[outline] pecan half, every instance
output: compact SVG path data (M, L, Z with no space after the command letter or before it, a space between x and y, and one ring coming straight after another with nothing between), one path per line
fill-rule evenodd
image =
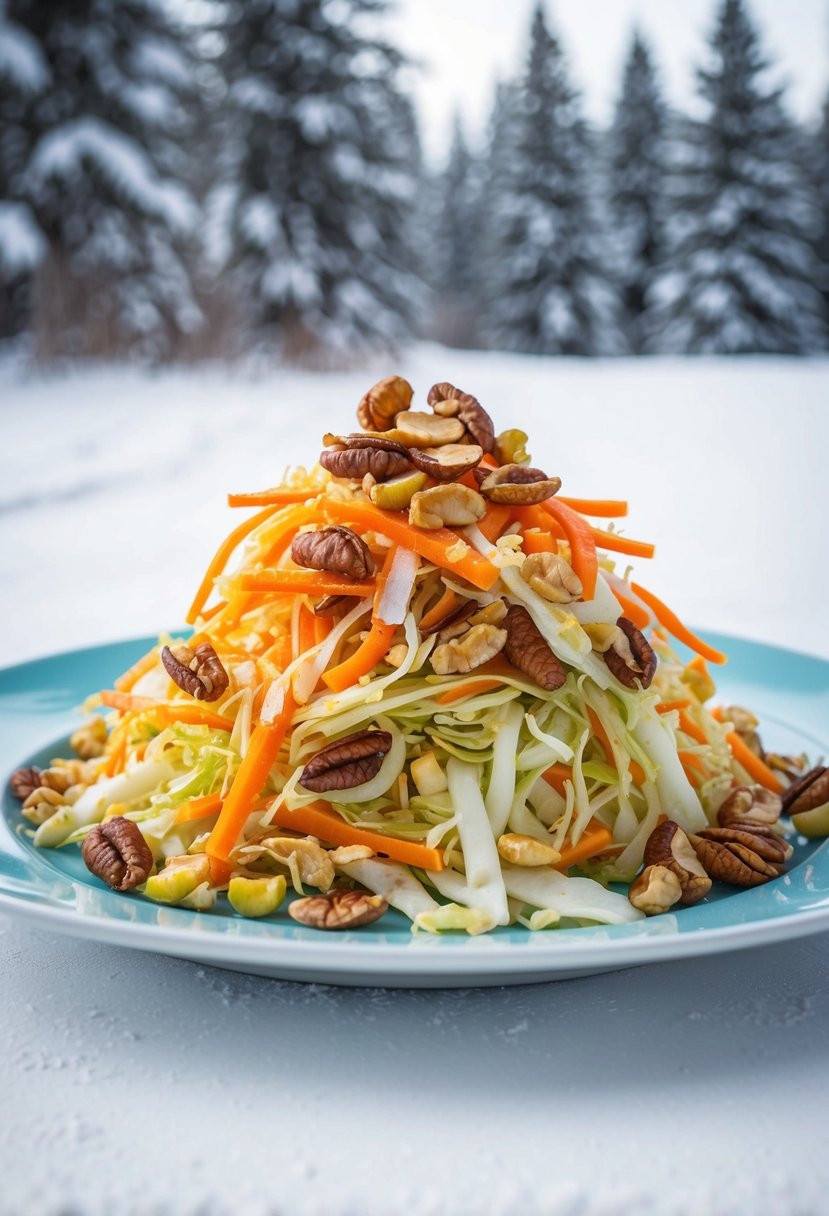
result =
M162 664L173 682L196 699L210 702L218 700L228 688L229 680L228 674L210 643L201 643L194 650L184 643L173 647L163 646L161 653Z
M321 452L319 459L320 465L336 477L362 480L369 473L376 481L381 482L406 471L412 466L406 455L384 447L376 447L372 445L354 445L346 447L328 448Z
M768 825L758 823L754 824L745 823L741 825L711 827L700 831L697 836L703 839L731 845L733 844L752 849L760 858L775 865L782 866L791 858L793 850L791 845Z
M630 620L623 616L618 618L617 624L624 637L618 637L604 655L605 662L613 675L626 687L635 688L638 682L645 688L649 687L656 671L657 656L643 635Z
M289 914L297 923L324 930L339 930L357 928L378 920L388 910L388 903L383 899L366 891L337 889L324 895L318 895L294 900L288 907Z
M414 394L412 386L400 376L389 376L376 383L363 397L357 407L357 418L360 425L367 430L386 430L392 425L397 414L408 409Z
M777 822L780 816L782 804L779 796L759 785L752 786L739 786L733 789L717 811L717 822L721 827L738 826L743 823L772 825Z
M711 877L735 886L748 887L758 886L780 875L783 862L766 860L757 849L757 833L731 832L739 837L750 836L752 844L745 844L742 840L711 837L710 832L729 833L731 829L708 829L703 833L689 837L700 861Z
M811 810L829 801L829 768L822 766L816 766L787 789L782 796L782 808L789 815L797 814Z
M388 732L380 730L361 730L328 745L316 754L305 764L299 779L301 785L314 792L351 789L373 779L380 770L384 758L392 746L392 737Z
M482 623L473 626L459 638L452 639L437 646L431 654L431 663L434 671L440 675L470 672L496 656L505 646L507 638L507 631L491 624Z
M514 463L501 466L481 476L484 471L480 469L475 469L475 476L479 483L479 492L490 501L512 505L530 505L539 503L554 496L562 486L559 477L549 477L541 470Z
M441 446L428 448L410 448L410 460L418 469L439 482L456 480L478 465L483 456L483 450L479 445L448 443Z
M709 892L712 884L696 853L691 840L677 823L667 820L656 827L646 842L643 859L645 866L656 865L666 867L678 878L681 889L680 903L687 905L695 904Z
M291 549L291 558L298 566L335 573L357 580L367 579L374 571L374 564L367 546L360 536L346 526L332 525L319 530L300 533L294 538Z
M535 624L526 608L519 605L511 605L506 616L507 640L505 646L506 656L512 664L546 690L553 691L561 687L566 682L566 672Z
M126 891L143 883L149 875L154 863L153 855L136 824L122 816L115 816L92 828L83 841L81 852L84 862L89 870L115 890Z
M427 396L427 404L433 407L435 412L444 416L457 416L463 424L466 432L485 452L490 453L494 447L494 428L491 418L475 397L458 389L448 382L439 382L431 387Z
M14 797L24 801L37 789L42 785L41 770L34 765L20 768L13 772L9 782L11 791Z
M682 890L680 881L676 874L668 867L660 864L647 866L632 882L628 891L629 902L636 908L649 916L664 913L681 900Z

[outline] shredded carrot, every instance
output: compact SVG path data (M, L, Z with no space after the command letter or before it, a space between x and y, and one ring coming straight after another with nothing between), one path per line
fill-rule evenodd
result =
M495 678L479 677L448 690L437 697L437 701L442 704L449 704L468 696L477 695L502 687L502 680Z
M289 541L293 539L301 526L321 521L323 517L319 503L297 505L284 509L284 513L274 520L274 525L262 534L263 551L260 559L263 565L267 567L275 565Z
M315 617L307 605L301 604L299 611L298 633L299 653L304 654L311 650L315 644Z
M374 594L376 583L372 580L357 580L329 572L308 570L262 570L254 573L241 573L234 578L235 585L242 591L263 594L280 593L307 594L312 596L343 595L361 597Z
M313 614L313 639L314 645L321 644L328 636L332 627L332 621L330 617Z
M206 725L212 729L232 731L234 723L232 719L219 715L195 701L191 704L182 702L160 702L145 698L110 690L104 690L99 693L102 705L125 712L135 712L150 716L167 725L179 722L190 725Z
M178 809L175 822L184 823L218 813L222 807L222 800L219 794L212 794L191 799L181 804Z
M699 756L692 752L678 748L677 754L688 779L695 788L699 788L703 782L710 776L709 770Z
M396 861L432 871L444 869L443 851L419 843L386 836L380 833L349 824L326 804L322 802L314 802L290 811L284 804L277 809L273 820L279 827L295 830L318 838L335 845L365 844L377 853Z
M604 499L584 499L558 495L558 501L562 503L581 514L601 518L620 518L628 515L628 503L624 501Z
M469 546L466 553L457 554L463 539L450 529L426 530L412 527L402 513L381 510L370 503L356 501L342 502L329 498L324 505L325 513L337 522L355 526L358 530L375 531L410 549L428 561L451 571L480 589L488 591L499 578L499 570Z
M543 533L558 536L565 540L566 535L563 529L551 515L540 505L531 504L513 508L513 518L519 522L523 530L535 529Z
M387 654L397 627L374 619L368 635L352 656L323 674L323 681L334 692L340 692L358 683L359 679L370 672Z
M653 612L663 627L677 639L701 656L715 663L721 664L727 662L727 656L709 645L692 633L660 599L637 583L631 583L632 590Z
M537 530L528 530L523 533L523 552L528 555L547 552L558 553L558 544L556 538L549 532L544 532Z
M767 789L778 794L783 793L784 787L773 771L758 757L752 752L736 732L728 732L727 740L735 759L749 774L756 781Z
M158 648L154 646L150 651L141 658L119 677L114 682L116 689L126 693L130 692L139 679L156 665L159 660L159 653Z
M137 710L149 709L159 703L152 698L139 696L117 690L102 690L99 694L101 702L104 706L124 712Z
M573 845L566 845L561 851L560 859L553 868L565 872L576 863L585 860L602 852L613 844L613 836L609 829L594 820L587 827L577 843Z
M577 513L555 498L551 498L543 504L544 509L552 516L565 532L571 553L571 563L582 584L584 601L589 601L594 598L598 573L598 562L593 531L589 524Z
M680 710L679 715L679 721L680 727L683 732L691 737L697 742L704 745L708 742L707 738L704 732L690 717L684 710Z
M319 487L305 490L282 488L273 488L256 492L242 493L229 493L227 499L227 505L232 508L277 505L290 505L298 503L303 503L319 494Z
M485 515L478 523L479 530L486 539L492 543L496 541L506 526L512 513L511 507L505 505L488 502Z
M651 543L639 541L591 526L591 532L598 547L605 550L648 559L653 558L655 551L655 546Z
M650 615L642 606L615 589L613 589L613 594L619 602L625 616L640 630L646 629L650 622Z
M546 770L542 775L544 780L559 794L564 797L566 792L565 787L565 782L572 781L572 777L573 771L571 766L565 765L560 763L556 763Z
M588 707L587 711L593 732L603 751L608 765L615 766L614 754L609 737L601 720L592 707ZM644 785L646 779L644 771L637 761L630 759L628 769L635 785L640 786Z
M689 698L684 700L680 700L666 701L656 706L656 711L661 714L665 714L674 710L684 710L690 707L691 703Z
M288 689L280 714L270 723L258 723L251 734L247 752L239 767L224 801L217 821L205 846L205 850L215 867L216 876L227 872L228 860L246 820L268 779L271 769L276 761L295 709L293 697Z
M191 624L195 622L211 593L215 580L223 571L231 555L242 541L261 524L271 518L282 508L269 506L246 520L229 534L219 547L209 563L186 617L187 622Z
M453 611L457 604L458 598L456 591L446 588L437 603L421 618L419 627L422 634L427 632L436 624Z
M126 762L128 734L125 724L119 724L125 727L115 738L110 740L113 745L104 768L104 772L107 777L114 776L123 771Z

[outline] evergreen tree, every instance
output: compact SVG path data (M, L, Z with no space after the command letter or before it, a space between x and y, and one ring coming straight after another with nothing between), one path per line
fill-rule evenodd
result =
M478 340L478 310L480 287L480 218L481 198L480 165L468 147L459 114L455 116L447 163L434 184L434 222L430 240L434 302L432 317L434 336L449 346L474 347Z
M592 149L576 95L569 83L563 53L556 38L548 31L540 4L533 15L528 69L517 94L515 112L502 122L514 135L511 147L493 147L491 154L499 160L499 175L486 202L491 207L487 327L492 344L508 349L538 353L584 355L611 351L619 338L614 319L614 295L604 271L605 256L594 216L589 169Z
M767 66L743 0L723 0L711 40L711 65L698 73L699 93L707 111L703 121L688 122L674 194L670 257L665 273L655 286L648 318L650 349L695 353L777 352L799 354L820 348L824 335L822 300L815 286L814 259L815 216L811 193L801 166L799 134L785 112L781 90L763 84Z
M642 319L647 296L664 255L665 198L667 113L661 97L650 51L640 35L635 32L625 64L622 87L609 137L609 207L616 276L623 310L623 324L629 348L637 354L643 347Z
M185 258L197 216L189 193L177 182L186 164L187 103L192 87L192 71L183 42L162 0L8 0L9 16L38 48L49 73L50 85L30 102L24 119L32 144L20 177L19 193L36 217L46 247L35 278L33 300L36 348L41 357L132 352L154 359L173 355L182 336L199 324Z
M401 57L372 32L373 18L384 5L376 0L249 0L231 9L226 30L225 72L230 83L229 161L225 167L228 265L253 338L260 343L278 342L285 357L301 361L350 358L362 348L389 347L411 336L421 287L412 269L412 251L407 248L411 211L418 197L414 118L397 85Z
M815 189L818 211L818 259L819 286L822 292L825 308L829 313L829 98L828 96L823 109L822 121L818 131L814 151L813 166Z

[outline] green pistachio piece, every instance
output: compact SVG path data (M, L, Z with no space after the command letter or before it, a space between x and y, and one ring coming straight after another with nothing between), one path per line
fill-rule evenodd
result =
M379 483L371 487L370 494L371 501L380 508L392 510L402 510L408 508L414 494L422 490L427 482L427 475L422 472L416 471L402 474L387 481Z

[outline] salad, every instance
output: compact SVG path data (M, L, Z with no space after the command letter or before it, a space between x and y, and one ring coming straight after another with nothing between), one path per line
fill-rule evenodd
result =
M765 752L749 710L714 706L710 667L726 657L692 633L658 597L631 576L627 558L651 559L654 548L616 530L627 503L564 497L559 480L531 464L527 435L517 428L497 432L478 399L444 381L429 389L424 410L412 409L413 388L395 375L368 390L357 409L360 431L325 435L317 465L290 471L276 488L229 495L230 507L256 509L225 538L208 565L186 618L193 631L186 639L165 637L87 707L99 711L71 737L75 757L56 759L48 769L20 768L11 779L27 831L41 848L79 847L89 870L116 890L206 913L224 899L242 917L269 917L284 903L294 920L322 929L359 928L396 907L417 931L482 933L516 922L531 931L631 921L704 899L715 881L746 888L778 877L791 855L791 834L829 832L829 768Z

